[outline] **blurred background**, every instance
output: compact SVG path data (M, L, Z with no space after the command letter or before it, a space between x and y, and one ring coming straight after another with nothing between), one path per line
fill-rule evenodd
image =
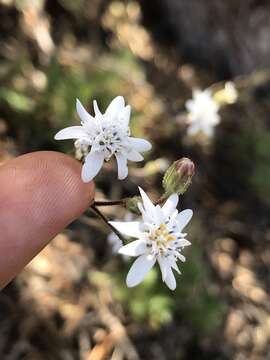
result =
M188 228L188 238L193 245L185 250L187 262L179 265L183 275L177 277L177 290L173 293L162 283L158 267L152 271L141 285L133 289L126 289L125 277L131 262L115 254L116 240L98 218L82 216L54 239L0 295L0 358L5 360L26 359L66 360L141 359L167 360L190 359L215 359L256 360L269 359L270 325L269 267L270 263L270 120L270 5L268 1L250 0L205 1L193 0L120 1L108 0L0 0L0 158L1 164L20 154L38 150L55 150L75 155L72 141L55 142L52 137L61 128L80 123L74 107L77 96L90 112L95 98L103 111L114 96L123 95L132 108L131 128L134 135L145 137L153 143L153 150L146 155L146 162L131 165L130 177L122 182L118 181L114 162L108 163L96 180L97 199L115 199L137 194L137 185L141 185L154 200L162 194L161 180L169 163L185 155L196 163L196 173L191 186L181 200L180 208L192 208L195 214ZM212 137L188 136L185 102L190 99L194 88L210 88L220 103L220 123L216 126ZM110 219L126 218L126 212L118 207L110 207L103 210ZM233 82L237 96L232 100L223 88L228 80Z

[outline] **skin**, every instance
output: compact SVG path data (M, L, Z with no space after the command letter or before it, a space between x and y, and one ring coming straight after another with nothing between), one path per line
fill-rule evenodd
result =
M26 154L14 159L0 166L0 288L2 288L23 269L25 265L47 245L49 241L87 209L93 200L94 194L94 186L93 182L85 184L81 180L81 166L79 162L61 153L45 151Z

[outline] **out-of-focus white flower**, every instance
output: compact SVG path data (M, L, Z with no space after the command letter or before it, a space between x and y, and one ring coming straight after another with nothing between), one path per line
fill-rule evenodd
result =
M116 254L118 251L123 245L123 243L121 239L113 232L112 232L108 235L107 240L108 242L111 247L112 253ZM127 211L126 212L124 217L124 221L129 221L133 220L134 216L131 212ZM125 260L128 258L124 255L123 254L123 259Z
M118 167L118 178L123 180L128 174L127 160L139 162L144 159L140 153L151 149L151 144L146 140L138 138L130 137L130 133L129 122L131 109L129 105L125 106L124 97L118 96L112 100L112 101L103 115L100 111L95 100L94 105L95 118L87 112L78 99L76 105L77 111L81 121L81 126L74 126L66 128L58 132L55 136L55 140L73 139L77 139L76 143L76 147L80 147L85 150L88 146L89 150L82 168L82 181L89 182L97 175L101 168L104 161L108 161L114 154L116 158Z
M108 242L111 247L112 251L113 254L117 253L119 249L123 246L123 243L121 239L113 232L112 232L108 235L107 240Z
M220 121L220 117L218 113L219 109L219 105L213 98L211 90L207 89L203 91L197 89L193 91L193 98L187 101L185 105L188 112L188 121L189 125L187 131L189 136L193 136L199 133L204 133L208 138L212 136L214 132L214 128Z
M138 206L142 214L142 221L122 222L110 222L118 231L126 235L137 239L120 248L118 252L125 255L138 257L129 270L126 281L128 287L133 287L139 284L145 277L154 264L158 261L162 275L162 279L171 290L176 289L176 281L172 269L180 273L177 264L177 260L186 261L181 252L184 247L192 244L185 238L187 234L181 232L191 219L193 212L189 209L182 211L179 214L176 208L178 201L178 195L174 194L169 197L162 208L158 205L154 205L143 190L139 188L143 203L139 203Z

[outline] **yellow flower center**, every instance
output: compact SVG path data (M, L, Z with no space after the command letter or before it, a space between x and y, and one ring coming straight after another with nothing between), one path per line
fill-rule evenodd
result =
M167 247L169 242L177 239L176 238L176 237L169 232L166 225L162 223L158 228L150 234L149 239L154 242L156 243L157 247L161 250L166 250Z

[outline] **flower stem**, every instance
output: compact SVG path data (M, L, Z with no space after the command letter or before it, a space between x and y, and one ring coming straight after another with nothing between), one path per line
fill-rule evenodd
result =
M128 200L128 198L125 199L115 200L94 201L91 207L105 206L109 206L120 205L125 206L126 204L126 200ZM165 194L163 194L154 204L156 205L161 204L166 200L168 196Z
M113 200L111 201L94 201L93 206L97 207L98 206L107 206L120 205L124 205L124 200Z
M122 236L117 229L110 224L109 221L105 215L93 204L94 205L91 205L90 209L92 209L96 215L100 217L110 228L120 239L121 240L125 243L126 241Z

